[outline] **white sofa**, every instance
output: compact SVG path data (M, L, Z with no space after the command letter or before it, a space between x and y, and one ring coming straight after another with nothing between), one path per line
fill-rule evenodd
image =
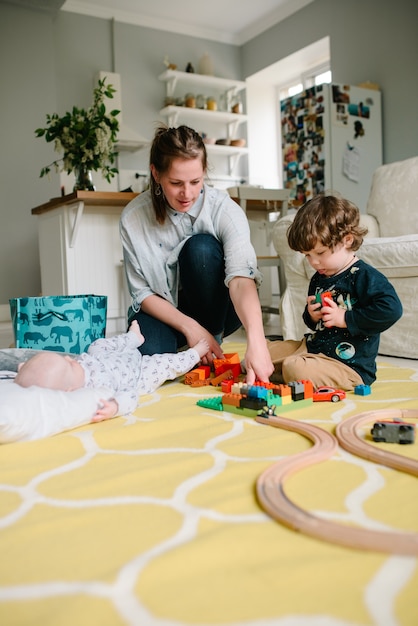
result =
M418 359L418 156L406 160L381 166L374 172L371 189L365 214L361 214L361 223L369 228L369 232L357 254L361 258L386 275L396 289L404 309L402 318L391 328L381 335L380 354ZM302 320L302 312L305 306L309 280L314 272L303 255L290 249L287 243L286 233L294 217L294 212L282 218L275 223L272 236L275 249L280 258L286 279L286 288L281 298L280 307L282 333L285 339L300 339L307 330Z

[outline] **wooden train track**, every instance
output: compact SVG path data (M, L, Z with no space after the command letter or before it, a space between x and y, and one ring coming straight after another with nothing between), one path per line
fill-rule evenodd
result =
M389 451L384 450L368 443L358 435L358 430L363 424L386 419L418 419L418 410L387 409L361 413L345 420L337 425L336 430L336 436L341 447L357 456L371 460L381 464L413 475L418 477L418 461Z
M337 450L339 440L343 448L355 454L416 475L418 471L418 462L402 457L403 461L399 460L400 455L382 451L366 443L357 436L356 428L374 419L388 416L387 411L375 411L355 416L340 424L338 430L338 438L321 428L301 422L277 416L262 417L257 415L256 421L265 424L299 433L309 439L314 444L310 449L277 462L262 473L257 481L256 488L258 500L263 508L275 519L293 529L319 539L353 548L407 555L418 555L418 533L402 532L377 531L342 524L324 519L296 505L286 494L284 487L286 480L297 471L330 458ZM390 417L418 417L418 411L390 411Z

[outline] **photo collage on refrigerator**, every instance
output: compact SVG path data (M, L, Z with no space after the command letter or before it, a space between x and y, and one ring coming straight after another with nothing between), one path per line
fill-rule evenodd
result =
M298 207L318 193L324 191L325 169L325 154L324 150L325 132L323 122L324 106L324 95L323 84L307 89L299 94L281 101L282 149L283 155L284 187L290 190L290 197Z
M324 84L309 88L299 94L282 100L280 104L281 117L283 170L283 186L290 190L290 198L294 206L300 206L318 193L331 189L344 193L355 200L364 204L363 197L368 193L370 173L368 169L377 167L381 162L381 139L379 107L380 93L356 86L333 84Z

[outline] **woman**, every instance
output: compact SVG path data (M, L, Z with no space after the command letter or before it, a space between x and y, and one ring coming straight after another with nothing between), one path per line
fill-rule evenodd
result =
M209 351L203 360L210 363L214 356L221 359L223 355L220 345L222 338L234 332L243 324L247 334L245 362L248 384L257 380L267 381L273 370L264 335L261 309L256 288L261 280L245 214L226 192L211 188L203 183L207 168L206 148L199 134L187 127L171 128L160 126L157 130L150 150L150 189L137 197L126 206L121 217L120 228L128 286L134 300L128 314L129 322L137 318L146 340L141 349L143 354L174 352L185 345L194 346L202 337L209 343Z

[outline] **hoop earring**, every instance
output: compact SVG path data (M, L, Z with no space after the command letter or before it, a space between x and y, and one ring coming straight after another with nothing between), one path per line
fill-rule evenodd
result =
M162 188L160 184L158 184L156 185L155 194L156 196L160 196L162 193Z

